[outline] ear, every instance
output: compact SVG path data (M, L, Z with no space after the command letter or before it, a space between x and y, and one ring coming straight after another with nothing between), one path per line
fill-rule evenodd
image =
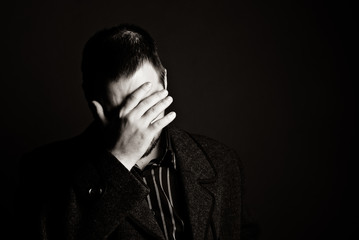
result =
M89 103L90 109L93 115L96 120L100 120L101 123L105 126L106 126L108 122L105 116L104 111L102 106L98 101L94 100Z
M164 76L163 81L164 87L166 90L168 85L167 80L167 69L164 69Z

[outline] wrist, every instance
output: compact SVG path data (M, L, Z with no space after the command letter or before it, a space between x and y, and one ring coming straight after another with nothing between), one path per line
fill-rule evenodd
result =
M120 153L116 151L109 151L114 157L130 171L131 171L132 167L136 164L137 160L132 160L128 157L127 157L123 154Z

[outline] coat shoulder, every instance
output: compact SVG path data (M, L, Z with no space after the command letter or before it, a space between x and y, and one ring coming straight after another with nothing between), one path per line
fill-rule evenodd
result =
M225 144L219 141L206 136L201 135L197 134L192 134L192 136L199 145L212 161L216 162L217 161L221 161L217 164L224 165L233 164L237 165L239 164L241 165L239 158L239 157L236 151Z
M210 137L206 136L200 134L190 133L184 130L177 128L172 128L172 133L176 134L182 141L186 141L191 142L197 146L207 157L213 161L219 161L223 164L225 160L229 164L239 162L239 158L235 150L223 143Z
M206 149L210 152L213 152L219 154L225 154L229 152L234 150L232 149L225 144L219 141L209 137L203 135L197 134L190 134L194 140L198 142L202 147Z
M69 139L53 142L36 148L24 154L19 161L18 166L18 173L20 181L36 181L40 185L53 184L54 181L59 182L65 178L64 176L68 176L73 170L76 166L78 162L77 156L80 148L78 142L77 137Z

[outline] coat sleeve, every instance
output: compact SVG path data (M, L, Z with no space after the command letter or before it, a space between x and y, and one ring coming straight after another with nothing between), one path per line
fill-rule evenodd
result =
M81 173L77 175L80 179L77 180L77 197L75 206L82 208L80 212L84 213L80 226L79 233L80 239L104 239L109 236L126 216L130 210L137 207L148 194L149 190L142 180L137 177L120 163L112 154L105 152L95 168L96 170L93 172L86 169L85 173Z
M15 209L15 228L19 229L14 239L92 239L104 239L113 232L121 220L125 218L128 211L140 204L140 200L145 198L149 191L142 181L129 171L113 156L107 152L94 156L83 155L79 152L73 151L64 151L60 154L52 149L42 149L27 155L20 160L18 175L18 185L14 201ZM88 161L91 157L96 158L95 161Z
M254 240L259 238L260 230L259 225L252 216L248 205L248 199L246 196L246 181L243 164L241 160L237 154L233 149L232 151L232 155L236 161L237 168L239 172L241 180L240 179L241 189L241 233L240 235L242 240Z
M258 225L254 220L249 213L248 206L246 201L245 180L242 163L235 151L231 149L226 149L227 154L221 159L222 161L223 169L221 173L223 192L222 191L223 206L221 207L222 211L220 235L220 239L230 239L253 240L258 239L259 230Z

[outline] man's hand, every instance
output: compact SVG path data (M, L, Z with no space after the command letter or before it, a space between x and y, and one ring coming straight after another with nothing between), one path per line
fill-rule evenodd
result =
M108 149L129 171L143 155L150 145L152 141L160 132L163 128L173 121L176 116L175 112L171 112L161 118L160 114L172 103L173 99L168 94L168 90L163 90L156 92L145 98L146 93L151 89L151 83L147 82L141 86L128 96L116 119L110 121L106 117L103 108L100 103L96 101L92 101L93 105L95 106L97 115L105 127L108 139L111 139Z

